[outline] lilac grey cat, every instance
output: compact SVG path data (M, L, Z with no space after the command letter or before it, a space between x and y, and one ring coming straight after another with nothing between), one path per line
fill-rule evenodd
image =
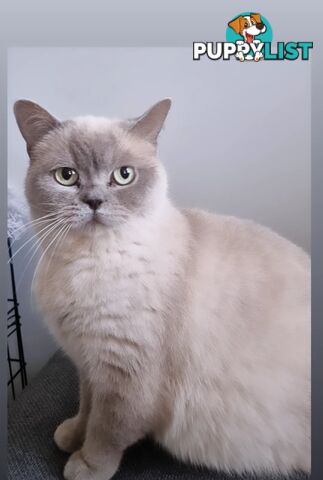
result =
M157 139L170 107L170 99L159 101L138 119L115 121L87 116L61 122L35 103L25 100L16 101L15 113L19 128L26 142L30 161L26 182L26 193L42 252L35 274L34 291L39 307L50 330L78 368L80 379L80 404L78 414L57 427L54 438L59 448L71 454L63 472L66 480L108 480L117 470L125 449L148 434L180 460L231 472L291 472L298 468L310 472L310 260L301 249L268 229L252 222L193 209L181 210L172 205L167 195L167 178L163 165L157 157Z

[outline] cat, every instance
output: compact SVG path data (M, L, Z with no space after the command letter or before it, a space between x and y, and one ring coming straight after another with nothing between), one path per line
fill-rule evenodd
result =
M124 450L148 434L180 460L224 471L242 473L310 471L310 258L302 249L267 228L250 221L194 209L177 209L168 198L166 172L157 155L157 141L171 105L170 99L163 99L140 117L128 120L111 120L87 116L61 122L37 104L26 100L16 101L14 111L19 128L26 142L30 160L25 189L36 231L42 244L42 255L35 274L34 291L38 305L51 332L76 365L80 376L80 405L78 414L59 425L53 437L59 449L71 453L63 473L66 480L107 480L117 472Z

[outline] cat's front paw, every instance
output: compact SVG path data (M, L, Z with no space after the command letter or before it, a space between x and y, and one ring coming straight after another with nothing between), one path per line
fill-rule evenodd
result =
M64 471L64 480L91 480L95 478L93 475L94 470L83 460L80 449L72 454L65 466Z
M75 417L67 419L58 426L54 434L54 440L58 448L63 451L68 453L72 453L79 449L82 445L84 440L84 433L79 417L75 415Z
M72 454L65 467L64 472L64 480L107 480L111 479L118 469L119 463L111 464L110 463L104 464L100 463L100 466L93 465L86 459L84 454L81 449Z

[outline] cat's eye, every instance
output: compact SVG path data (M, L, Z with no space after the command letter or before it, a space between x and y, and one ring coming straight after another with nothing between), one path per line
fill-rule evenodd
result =
M67 186L72 186L76 184L78 180L79 176L77 172L72 168L68 167L59 167L61 168L57 168L54 172L54 177L57 182L62 185Z
M113 179L117 184L122 186L130 184L134 179L135 177L135 171L133 167L125 166L120 167L114 170L112 175Z

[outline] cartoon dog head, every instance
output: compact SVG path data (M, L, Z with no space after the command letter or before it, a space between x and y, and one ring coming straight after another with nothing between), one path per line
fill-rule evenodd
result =
M254 41L254 37L266 31L266 27L262 21L260 14L251 13L250 15L240 16L233 20L228 23L228 26L232 28L235 32L241 35L246 43L251 43Z

